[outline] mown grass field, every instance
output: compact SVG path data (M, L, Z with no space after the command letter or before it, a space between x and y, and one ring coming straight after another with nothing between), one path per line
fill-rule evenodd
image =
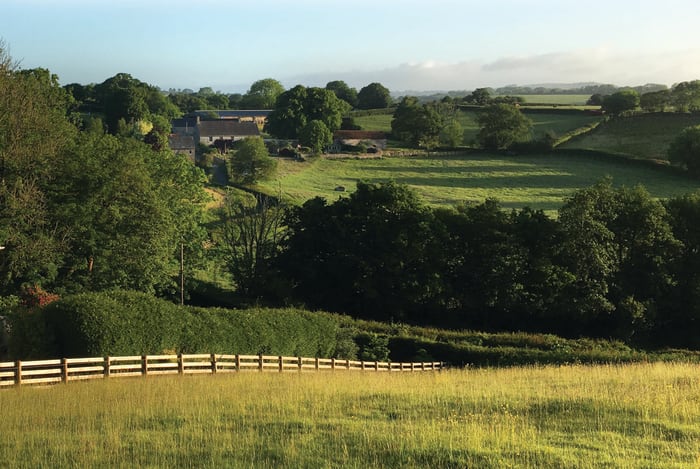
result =
M591 95L587 94L581 95L575 95L555 94L553 95L515 95L523 98L526 105L531 103L568 106L584 106Z
M561 146L562 148L579 149L587 149L631 155L637 158L667 160L666 152L671 141L686 127L700 125L700 115L666 113L641 115L625 118L612 119L599 125L593 132L572 139Z
M550 131L559 136L592 123L601 120L599 116L576 114L536 113L527 115L533 122L533 137L538 138ZM355 123L361 126L363 130L391 132L391 126L392 114L372 115L355 117ZM458 119L464 131L463 144L468 145L476 145L476 138L479 128L476 119L476 113L471 111L459 111Z
M204 376L129 378L35 388L7 389L0 393L2 405L0 460L5 467L171 468L175 467L386 468L404 467L475 468L688 468L700 466L700 381L696 366L677 364L644 364L620 366L579 366L461 370L422 374L394 373L247 374Z
M282 194L293 203L301 203L316 196L325 197L330 203L349 193L334 191L337 186L343 186L349 191L353 191L358 180L370 182L394 181L408 185L416 190L425 203L434 206L450 206L467 201L481 202L488 198L497 198L507 208L521 208L525 206L553 212L560 207L564 199L578 189L590 186L604 177L611 176L615 185L633 186L642 183L654 197L662 199L700 189L700 181L675 173L613 160L591 159L587 157L546 155L540 156L510 156L483 154L467 154L460 156L428 156L334 160L322 158L302 163L289 160L280 160L276 179L260 186L271 194L281 189Z

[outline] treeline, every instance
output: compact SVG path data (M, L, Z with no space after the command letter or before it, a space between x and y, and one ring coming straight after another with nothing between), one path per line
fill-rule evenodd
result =
M657 202L642 187L614 189L608 180L570 196L555 219L528 208L507 212L494 200L462 206L453 210L427 208L408 187L394 184L359 184L355 194L331 204L318 197L288 211L286 222L289 231L275 253L257 260L267 267L256 268L257 290L248 292L257 299L284 301L371 319L481 330L511 330L548 332L566 336L612 337L647 346L661 345L700 347L700 229L695 224L700 214L700 193Z

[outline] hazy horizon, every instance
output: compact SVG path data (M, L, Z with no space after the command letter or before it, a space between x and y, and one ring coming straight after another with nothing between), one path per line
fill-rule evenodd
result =
M296 85L323 86L330 80L343 80L356 89L377 81L394 91L446 91L540 83L567 83L590 82L629 86L657 83L667 85L700 78L700 29L694 24L700 15L700 3L681 0L656 1L641 0L633 6L597 0L586 2L539 0L497 0L489 2L434 0L430 3L414 0L352 1L335 4L316 0L279 1L171 0L102 0L4 0L0 34L12 56L24 68L43 67L58 75L61 83L99 83L122 71L164 90L209 87L221 92L245 92L253 81L270 77L289 87Z

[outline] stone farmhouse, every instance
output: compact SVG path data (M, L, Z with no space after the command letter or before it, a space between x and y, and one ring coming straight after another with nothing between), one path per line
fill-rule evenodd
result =
M204 120L198 112L206 112L208 116L213 111L197 111L195 115L171 120L171 127L170 144L173 151L190 155L190 150L194 154L197 144L216 147L223 151L227 149L231 143L249 137L260 136L260 128L255 116L250 113L259 111L234 111L240 113L238 117L222 117L212 120ZM250 116L245 120L239 116Z

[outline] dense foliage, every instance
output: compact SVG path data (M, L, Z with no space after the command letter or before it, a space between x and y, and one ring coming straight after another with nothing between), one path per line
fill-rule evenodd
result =
M340 328L338 320L329 316L298 310L280 310L260 309L238 310L210 309L179 306L143 293L116 290L97 293L85 293L67 297L38 310L20 316L13 324L19 331L13 335L12 354L19 357L72 357L174 353L228 353L255 354L259 353L314 357L330 357L335 355Z
M331 204L317 198L289 211L287 222L289 233L276 265L283 281L288 280L292 298L310 306L378 320L396 320L482 330L530 330L574 336L614 337L634 343L699 347L700 331L695 320L698 300L692 290L697 276L692 273L700 237L691 229L698 204L698 196L671 199L666 205L654 200L642 187L614 189L609 181L603 181L592 187L576 192L561 209L557 220L528 208L507 212L494 200L463 206L456 210L430 209L420 203L413 192L401 185L359 183L355 194Z
M518 108L511 104L501 103L487 105L477 114L477 121L480 127L477 138L482 148L495 150L496 149L505 149L515 142L527 140L529 138L532 127L532 123L530 119L524 116Z

